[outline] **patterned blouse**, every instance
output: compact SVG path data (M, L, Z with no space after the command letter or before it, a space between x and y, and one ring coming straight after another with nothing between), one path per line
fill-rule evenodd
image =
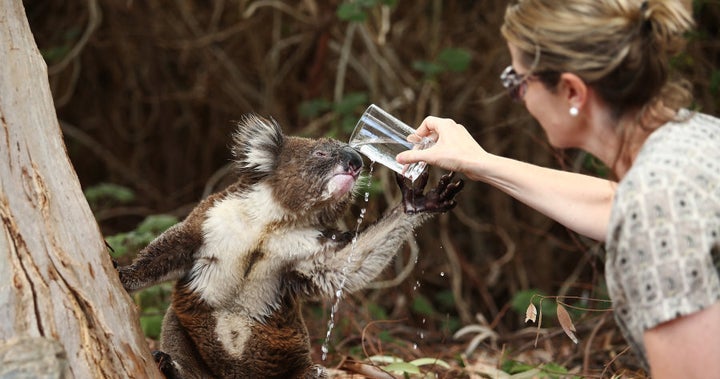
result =
M617 322L629 343L647 367L647 361L643 338L644 331L667 321L702 310L720 301L720 119L703 114L681 111L680 115L683 121L669 123L652 133L641 149L630 170L618 185L606 240L606 279Z

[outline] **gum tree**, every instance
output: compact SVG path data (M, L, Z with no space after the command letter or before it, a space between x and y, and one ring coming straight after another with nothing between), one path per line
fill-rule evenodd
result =
M120 285L107 253L102 236L81 190L78 178L67 155L48 83L47 67L36 45L21 0L0 0L0 216L2 223L0 234L0 377L23 375L42 378L62 377L66 378L159 377L137 322L136 308Z

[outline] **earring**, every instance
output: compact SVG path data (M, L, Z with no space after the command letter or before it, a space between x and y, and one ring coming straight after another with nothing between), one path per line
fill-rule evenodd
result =
M579 113L579 111L577 107L573 106L569 109L569 113L572 117L576 117Z

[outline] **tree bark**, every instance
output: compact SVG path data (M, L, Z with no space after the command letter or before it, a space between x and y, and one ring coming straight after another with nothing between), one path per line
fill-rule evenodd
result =
M14 362L42 363L42 359L28 358L12 346L28 346L27 341L50 340L47 357L65 359L67 364L50 365L60 371L56 377L77 378L103 378L122 377L145 378L160 377L138 325L135 306L120 284L105 247L102 236L81 190L78 178L67 156L48 83L47 67L34 41L21 0L0 0L0 217L3 223L0 232L0 350L6 358L16 352ZM4 365L0 375L18 375L8 371L10 366Z

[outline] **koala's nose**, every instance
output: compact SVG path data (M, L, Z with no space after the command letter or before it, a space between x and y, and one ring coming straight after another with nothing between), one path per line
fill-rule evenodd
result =
M361 155L355 150L348 146L344 146L340 152L340 157L342 162L347 164L349 168L355 171L360 170L363 166L363 161Z

